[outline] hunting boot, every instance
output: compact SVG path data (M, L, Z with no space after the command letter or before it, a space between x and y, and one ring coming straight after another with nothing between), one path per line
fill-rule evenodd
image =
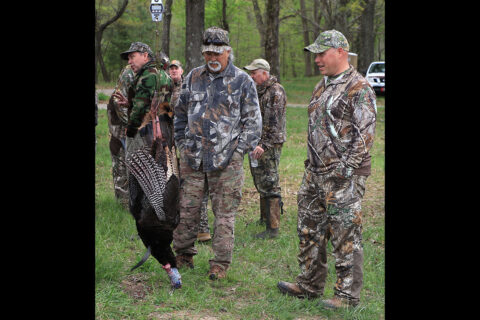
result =
M267 199L265 198L260 198L260 210L261 216L257 223L257 224L261 225L265 225L266 221L266 205Z
M274 238L278 237L280 217L281 208L283 204L281 201L281 197L271 197L265 199L266 203L265 214L266 212L266 231L260 233L255 235L255 237L261 239L270 238Z
M326 300L321 300L320 305L321 306L325 308L333 309L342 308L346 308L350 306L354 307L358 305L359 302L354 300L350 300L338 297L339 296L334 296L333 298Z
M211 280L215 280L222 279L226 277L226 269L224 269L218 265L212 265L210 269L208 275Z
M211 236L209 232L199 232L197 235L197 241L201 242L205 242L211 240Z
M303 298L308 297L296 283L292 283L283 281L279 281L277 284L278 289L279 289L282 294L286 294L290 296L292 296L303 299Z

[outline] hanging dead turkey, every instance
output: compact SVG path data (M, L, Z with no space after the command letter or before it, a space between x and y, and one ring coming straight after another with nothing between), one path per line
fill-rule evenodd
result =
M152 102L152 108L145 118L139 129L140 134L146 143L129 154L128 150L125 163L128 169L129 189L129 209L135 220L138 233L140 238L147 249L147 251L141 261L134 266L131 271L141 266L148 258L150 254L160 262L169 276L172 287L176 289L181 287L181 277L177 269L175 256L172 250L173 232L179 221L179 177L178 166L173 136L173 113L167 102L159 104L157 108L153 107L157 105L154 98Z

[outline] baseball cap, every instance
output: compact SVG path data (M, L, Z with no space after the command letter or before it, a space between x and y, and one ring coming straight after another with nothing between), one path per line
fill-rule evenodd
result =
M218 53L223 53L224 50L230 48L229 43L228 31L222 29L218 27L211 27L204 31L203 38L202 53L206 51L210 51Z
M169 67L174 66L178 66L176 67L182 68L182 65L180 61L178 60L172 60L169 66Z
M349 45L347 40L344 35L340 32L336 30L328 30L321 33L316 39L314 43L306 47L304 47L304 51L309 51L313 53L321 53L331 48L342 48L346 51L349 51Z
M251 62L250 65L244 67L244 69L249 70L264 69L262 70L270 71L270 66L268 62L266 60L259 58L260 59L256 59Z
M131 42L130 48L126 51L121 53L120 55L123 60L128 60L128 55L133 52L139 52L144 53L142 52L147 52L150 57L154 58L154 55L152 51L148 45L144 43L140 42L133 42L132 44Z

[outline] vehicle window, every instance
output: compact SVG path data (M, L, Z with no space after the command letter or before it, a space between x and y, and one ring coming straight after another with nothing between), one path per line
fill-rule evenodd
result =
M373 65L370 71L372 73L385 73L385 64L377 64Z

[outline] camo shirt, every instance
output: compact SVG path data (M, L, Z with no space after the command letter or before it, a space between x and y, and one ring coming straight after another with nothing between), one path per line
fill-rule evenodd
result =
M108 124L110 133L117 138L124 138L125 134L125 127L128 121L128 107L123 107L118 104L118 99L114 98L112 93L112 95L107 106ZM114 93L118 92L127 97L132 96L135 74L132 69L130 65L126 65L121 71L115 88Z
M229 163L235 150L242 154L255 148L260 139L262 128L262 121L255 83L246 73L229 62L226 68L219 74L209 73L205 65L194 69L188 74L184 80L176 108L174 121L175 141L190 167L198 171L202 163L204 172L224 169Z
M340 163L349 168L353 168L353 174L370 176L371 158L369 151L373 144L376 121L376 97L374 92L363 76L351 67L335 79L330 80L325 77L316 85L308 109L309 116L308 129L308 152L307 169L315 172L324 173L336 168Z
M280 144L286 142L286 96L285 91L282 85L278 83L277 78L271 75L265 82L256 87L258 95L262 118L263 123L261 140L260 140L259 145L265 150L272 147L275 144Z
M139 70L135 77L135 93L129 106L129 116L127 128L128 129L136 131L141 124L145 115L149 112L152 98L153 98L156 87L159 94L163 95L164 101L170 102L171 95L173 90L173 85L170 76L162 69L159 70L155 68L155 62L149 61Z

